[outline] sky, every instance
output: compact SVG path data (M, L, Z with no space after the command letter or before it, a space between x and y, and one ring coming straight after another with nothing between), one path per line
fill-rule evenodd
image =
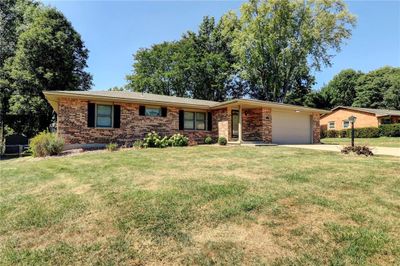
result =
M122 86L126 84L126 75L132 73L133 55L138 49L148 47L159 42L178 40L185 31L189 30L196 31L204 15L213 16L219 18L229 10L238 10L243 1L191 1L187 0L175 1L162 0L156 1L107 1L49 0L43 2L60 10L70 21L75 29L79 32L89 51L88 70L93 76L94 90L106 90L115 86ZM333 65L318 72L314 73L317 82L313 89L319 89L331 80L333 76L342 70L350 68L367 72L386 65L400 67L400 0L392 1L377 1L365 0L363 1L346 1L351 12L357 16L358 21L351 38L345 42L340 52L336 54L332 61Z

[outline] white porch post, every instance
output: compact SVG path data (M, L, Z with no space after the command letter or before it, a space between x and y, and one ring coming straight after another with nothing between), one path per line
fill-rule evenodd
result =
M239 126L238 139L239 143L242 143L242 107L243 106L239 105L239 123L238 128Z

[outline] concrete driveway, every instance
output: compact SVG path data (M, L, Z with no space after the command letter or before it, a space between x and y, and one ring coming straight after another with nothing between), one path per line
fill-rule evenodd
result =
M294 144L292 145L281 145L279 146L298 148L312 149L316 150L333 151L340 152L342 147L344 147L342 145L338 145L320 144ZM385 155L396 156L400 157L400 148L379 147L371 147L372 151L375 155Z

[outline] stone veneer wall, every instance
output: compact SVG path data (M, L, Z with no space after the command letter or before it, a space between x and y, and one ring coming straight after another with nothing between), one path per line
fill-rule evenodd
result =
M313 144L317 144L320 143L320 114L318 113L313 113L312 116L312 128Z
M203 142L206 136L217 137L217 119L213 119L213 131L207 131L185 130L179 130L179 109L175 107L167 107L167 117L153 117L139 116L139 105L131 103L115 103L121 106L120 128L91 128L87 127L87 102L89 101L65 98L59 101L59 108L57 120L57 126L58 132L64 139L66 144L108 143L112 141L120 143L131 142L138 139L142 139L147 132L155 131L162 135L171 135L177 133L183 134L200 143ZM217 110L215 115L219 120L223 121L226 115L223 111Z

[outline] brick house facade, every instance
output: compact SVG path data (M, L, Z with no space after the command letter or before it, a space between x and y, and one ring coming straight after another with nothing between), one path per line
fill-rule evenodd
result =
M168 102L162 98L163 102L147 98L143 103L135 100L130 103L130 99L122 98L121 99L101 97L90 95L79 96L74 94L68 95L63 91L58 96L53 93L46 93L46 97L57 113L57 133L63 137L66 144L101 144L115 142L120 144L131 143L136 140L141 139L149 132L155 131L164 137L179 133L187 136L192 140L202 144L208 135L215 139L222 136L229 141L261 141L267 143L273 143L272 131L273 121L272 112L273 104L267 106L263 103L256 103L249 100L232 101L226 104L216 103L205 107L202 102L196 105L178 102L175 104ZM89 114L88 107L89 103L118 105L118 127L105 128L88 125ZM180 112L207 112L207 122L211 119L206 129L202 130L193 130L183 129L180 125L181 121ZM320 113L303 107L295 107L309 112L312 138L309 143L319 143L319 119ZM148 116L140 114L140 108L149 105L162 106L165 110L165 116ZM239 114L239 137L233 135L233 109ZM294 108L294 106L280 105L277 107ZM169 97L176 101L184 98Z

